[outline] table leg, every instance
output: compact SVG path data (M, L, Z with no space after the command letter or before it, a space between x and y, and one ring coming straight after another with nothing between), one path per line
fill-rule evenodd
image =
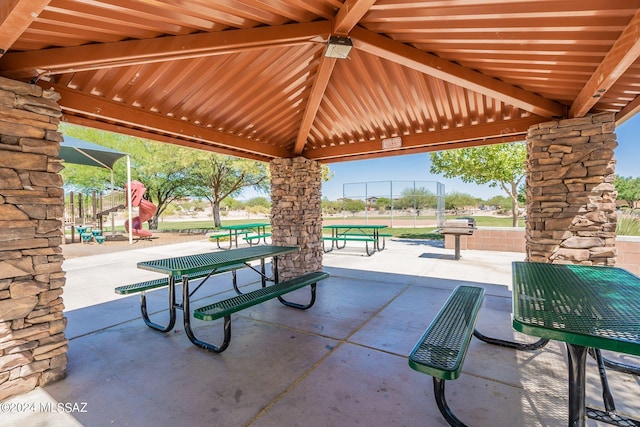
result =
M569 416L568 425L571 427L584 427L586 421L585 398L585 384L586 380L585 375L586 358L588 350L588 347L566 343L568 355L569 379Z
M142 318L146 325L153 329L163 332L168 332L174 327L176 319L176 312L175 283L175 278L172 276L169 277L168 291L169 295L168 299L169 311L169 319L168 324L164 326L154 322L150 319L147 307L145 291L140 294L140 302Z
M279 283L278 263L278 256L274 256L272 259L272 265L274 282L275 284Z
M221 353L228 347L231 337L231 325L230 316L224 316L224 340L222 344L218 346L199 339L195 335L191 327L190 293L189 288L189 280L187 275L184 274L182 284L182 293L183 299L182 303L183 313L183 320L185 333L191 342L198 347L217 353Z

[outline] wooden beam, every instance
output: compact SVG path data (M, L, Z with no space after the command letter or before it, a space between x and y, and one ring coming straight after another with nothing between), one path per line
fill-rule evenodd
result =
M320 63L312 87L300 126L294 148L293 153L297 156L302 154L305 145L313 122L315 118L333 71L337 58L328 58L322 55L320 59Z
M10 49L13 44L39 15L51 0L2 0L0 3L0 56Z
M454 149L465 148L470 148L487 145L515 142L523 141L523 135L511 135L513 136L496 137L492 137L481 140L456 142L448 142L438 143L422 147L417 147L385 153L384 157L403 156L401 155L417 154ZM380 154L368 153L370 154L360 154L347 157L339 157L323 159L314 159L324 164L336 163L340 162L360 160L374 159L382 157Z
M569 111L569 117L581 117L588 113L591 109L600 99L640 56L640 10L638 10L605 57L591 77L582 89L574 101Z
M49 75L98 69L177 60L182 59L225 54L253 49L262 49L270 47L301 44L313 41L324 42L331 32L331 24L328 20L308 23L224 31L212 33L205 33L140 40L131 40L112 43L97 44L23 52L10 53L0 60L0 73L16 78L32 77L45 73Z
M358 23L376 1L377 0L346 0L338 12L334 20L333 33L338 35L347 36L349 33Z
M64 116L64 122L75 124L81 126L117 133L150 140L154 141L163 142L189 148L218 153L252 160L268 162L273 159L271 157L246 153L219 147L201 142L197 142L155 133L145 130L136 129L85 117L77 116L67 112Z
M240 157L244 157L242 153L272 158L290 157L290 152L284 148L236 136L195 125L185 121L136 108L54 84L42 83L46 89L53 89L61 95L59 103L64 112L69 112L74 115L80 115L87 116L99 121L115 123L125 128L137 129L156 134L183 140L204 143L211 146L232 150Z
M638 96L629 103L621 110L615 115L616 126L620 126L624 122L640 112L640 96Z
M375 55L407 67L479 93L530 112L541 117L556 118L565 117L565 108L560 104L470 69L464 67L449 61L359 27L355 27L350 34L354 47L365 52Z
M388 150L382 149L382 141L378 139L369 141L305 150L303 156L307 158L326 162L335 159L334 161L348 160L353 157L368 158L383 157L396 154L407 154L411 152L423 152L439 150L444 148L433 148L434 146L452 148L480 145L488 138L507 138L512 141L525 140L528 127L549 120L539 116L532 115L527 117L484 124L430 132L418 135L402 136L402 145L399 149Z

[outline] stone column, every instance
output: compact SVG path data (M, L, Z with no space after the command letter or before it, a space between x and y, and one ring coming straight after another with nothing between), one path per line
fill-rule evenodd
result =
M616 224L615 202L617 195L614 185L614 150L617 146L614 113L602 113L586 117L541 123L530 128L527 137L527 194L526 249L527 261L612 266L616 260L615 236Z
M65 283L62 250L63 183L59 171L63 168L58 157L62 136L57 132L61 110L57 103L58 95L37 86L0 77L0 400L26 392L64 377L66 372L68 343L64 334L66 323L63 313L62 287Z
M300 275L304 273L322 270L323 253L322 240L321 176L321 165L317 162L300 157L289 159L276 159L270 162L271 178L271 214L272 240L274 245L291 246L299 246L301 250L299 254L280 257L280 276L282 280Z

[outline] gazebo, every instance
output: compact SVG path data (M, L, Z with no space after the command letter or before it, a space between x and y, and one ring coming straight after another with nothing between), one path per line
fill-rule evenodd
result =
M304 255L283 263L291 276L322 266L320 190L320 164L527 140L527 256L529 260L610 265L615 264L615 127L640 109L638 74L640 67L640 1L461 0L457 1L347 0L275 1L235 0L209 3L201 0L157 1L7 0L0 9L0 230L24 226L8 234L0 252L21 253L0 262L1 279L12 281L25 276L37 276L43 290L59 290L64 278L60 253L61 188L58 125L60 121L267 162L271 168L272 226L274 243L299 245ZM42 306L34 295L3 295L0 305L12 308L0 318L28 336L19 320L35 314L54 331L38 358L56 361L34 377L14 378L3 386L14 394L59 379L65 372L64 318L57 298ZM49 264L45 274L37 263L45 254ZM0 376L9 369L0 365Z

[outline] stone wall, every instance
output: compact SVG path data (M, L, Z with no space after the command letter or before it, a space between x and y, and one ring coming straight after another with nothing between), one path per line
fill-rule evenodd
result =
M29 84L13 81L0 77L0 400L57 380L65 376L67 361L67 340L64 334L66 320L63 315L62 287L65 281L62 269L63 256L61 251L63 203L62 179L58 172L63 168L58 158L62 137L57 131L61 110L57 103L57 94Z
M580 118L541 123L530 128L527 137L527 205L526 236L528 261L613 266L616 261L615 235L616 223L615 203L617 195L614 185L614 150L617 146L613 113L603 113Z
M271 161L271 199L272 205L271 212L272 240L274 245L297 246L301 248L300 254L288 255L280 258L280 278L285 279L297 276L304 273L322 270L323 249L322 242L321 171L321 165L317 162L300 157L289 159L276 159Z

